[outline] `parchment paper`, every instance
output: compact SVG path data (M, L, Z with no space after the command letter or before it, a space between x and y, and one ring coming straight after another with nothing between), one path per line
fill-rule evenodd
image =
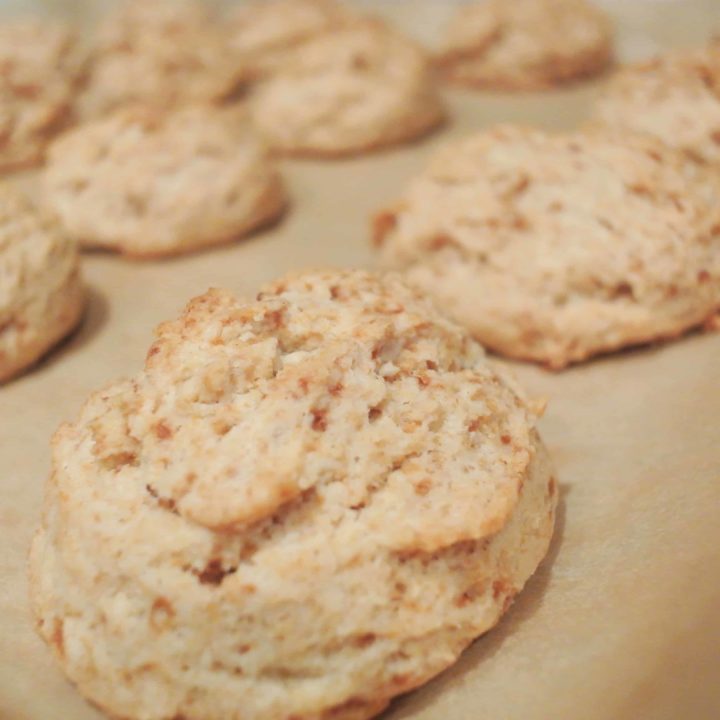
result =
M541 430L555 458L562 490L557 532L547 560L497 628L476 642L449 671L422 689L394 703L385 720L638 720L708 720L720 717L720 335L696 335L670 345L621 354L555 375L525 365L512 365L525 386L551 400ZM455 123L444 133L423 144L359 160L285 165L294 206L282 225L244 242L184 259L138 264L107 255L86 255L85 269L91 302L83 328L36 370L0 390L0 720L96 720L100 717L66 681L33 631L26 600L25 560L49 467L49 437L62 420L72 418L91 390L140 368L157 322L176 316L188 298L216 285L251 294L264 281L289 269L310 265L371 265L366 218L396 193L439 142L500 120L530 122L549 127L570 127L583 119L598 83L565 91L525 96L449 93ZM617 0L608 6L620 21L620 47L625 58L647 54L651 49L700 41L720 25L720 3L711 0L671 2ZM418 33L431 38L448 4L407 1L383 8Z

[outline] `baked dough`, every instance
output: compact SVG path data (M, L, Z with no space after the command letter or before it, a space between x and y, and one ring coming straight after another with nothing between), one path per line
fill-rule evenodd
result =
M0 383L7 381L35 363L52 347L76 327L81 317L86 298L80 277L77 247L74 242L62 236L55 219L35 210L26 198L10 186L3 184L0 188Z
M107 248L138 257L174 255L233 240L280 216L286 202L282 181L262 142L239 112L199 106L188 106L168 114L148 107L124 108L93 122L87 123L64 135L51 147L43 181L45 201L59 215L67 232L87 247Z
M351 155L417 139L438 127L446 115L426 54L420 47L378 20L357 20L331 33L325 33L300 45L277 71L251 95L251 108L256 125L274 149L286 154L314 157Z
M101 24L93 53L89 81L79 104L82 116L96 116L128 104L139 102L165 109L189 103L218 104L241 92L249 76L249 69L244 61L229 45L228 37L221 27L214 23L204 4L190 0L126 0Z
M622 131L646 132L671 146L682 150L699 162L720 163L720 42L703 49L670 53L647 62L629 66L619 71L610 82L597 104L594 116L597 121Z
M458 8L449 27L442 52L438 55L438 62L447 80L460 85L503 90L542 90L573 80L597 74L608 66L612 58L612 35L610 22L603 12L584 0L487 0Z
M557 369L600 353L678 335L713 319L720 305L720 177L652 138L604 131L555 135L529 128L501 126L448 145L412 183L398 202L376 217L375 236L383 265L406 271L409 280L434 296L443 310L466 326L484 345L510 357L537 361Z
M68 676L87 697L113 715L126 718L361 720L381 711L393 696L421 684L451 664L467 644L494 625L546 553L553 527L557 490L535 423L535 409L488 363L480 346L397 279L353 271L316 273L283 279L266 288L255 302L242 302L229 292L215 290L193 300L178 320L161 325L142 372L92 395L77 420L57 432L43 521L31 551L32 604L41 630Z
M233 6L226 16L227 29L233 45L248 61L256 77L270 73L288 60L288 51L296 49L303 42L318 35L336 30L342 25L355 19L358 15L334 0L255 0Z
M14 170L38 164L42 161L46 144L69 120L74 95L82 75L83 59L77 48L76 39L71 31L63 25L47 21L24 19L6 20L0 23L0 158L0 171Z

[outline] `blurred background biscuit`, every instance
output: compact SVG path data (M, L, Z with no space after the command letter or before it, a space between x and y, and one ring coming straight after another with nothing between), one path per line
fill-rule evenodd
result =
M446 79L459 85L505 90L538 90L599 73L607 67L612 57L612 35L610 22L603 12L585 0L488 0L459 7L449 26L438 63Z
M0 185L0 382L8 380L36 362L54 345L71 332L79 323L85 303L85 294L80 276L78 252L75 243L62 235L55 219L37 211L21 194L8 185Z
M524 127L500 126L445 146L395 204L376 217L375 238L383 265L406 271L409 280L435 297L441 308L464 325L486 346L511 357L536 361L556 369L622 347L675 336L713 319L720 306L720 177L651 137L606 131L561 135Z
M66 231L87 247L107 248L138 257L173 255L233 240L280 216L287 202L283 184L265 148L241 112L194 106L167 113L148 107L129 107L70 131L52 145L43 179L45 201L59 216Z
M417 139L437 128L445 118L444 106L425 52L412 41L378 20L362 19L318 36L298 46L268 80L260 84L250 97L251 114L258 128L273 148L284 154L313 157L353 155Z

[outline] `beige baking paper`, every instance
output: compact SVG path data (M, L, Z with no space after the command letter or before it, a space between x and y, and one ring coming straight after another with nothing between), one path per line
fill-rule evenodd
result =
M556 535L548 557L499 626L469 648L454 667L422 689L394 703L385 720L708 720L720 718L720 335L696 335L671 345L621 354L555 375L525 365L512 366L529 389L551 400L541 428L555 459L562 490ZM394 196L440 142L500 120L530 122L553 128L571 127L582 120L599 84L539 95L514 96L450 93L454 121L447 131L427 143L354 161L286 164L294 207L281 225L244 242L184 259L138 264L107 255L88 255L84 264L91 304L82 330L35 371L0 389L0 720L98 720L101 716L67 683L34 632L26 601L25 560L49 465L49 438L60 422L73 417L91 390L140 368L157 322L176 316L188 299L214 285L251 295L261 283L286 270L309 265L371 265L367 220L372 211ZM720 23L720 2L617 0L608 6L618 19L620 49L625 57L641 57L656 48L700 42ZM427 39L436 34L448 3L401 2L384 9Z

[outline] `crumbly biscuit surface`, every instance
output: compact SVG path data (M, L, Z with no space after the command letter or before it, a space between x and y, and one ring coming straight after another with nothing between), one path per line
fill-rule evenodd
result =
M32 598L42 635L54 648L66 672L87 696L118 717L187 719L366 718L380 711L394 695L416 686L452 663L464 646L495 623L545 554L552 531L556 490L530 405L488 364L480 346L397 279L358 272L317 272L283 280L266 288L256 302L242 303L229 292L213 291L192 301L180 319L161 326L142 373L90 397L77 421L58 431L44 518L31 552Z
M357 21L308 41L289 54L286 63L262 85L251 98L252 113L257 126L273 147L284 153L313 156L352 154L414 139L437 127L444 118L444 109L426 57L421 48L380 22L371 19Z
M438 58L440 66L449 80L465 85L503 89L539 89L599 72L609 63L612 53L612 39L609 21L602 12L584 0L488 0L460 8L449 27L444 48Z
M196 106L186 107L168 114L145 107L127 108L80 127L62 137L51 147L44 179L45 199L60 217L67 231L88 247L105 247L138 256L168 255L189 251L233 239L277 217L285 206L285 195L280 177L265 148L241 113Z
M503 126L449 145L410 186L400 201L378 216L375 229L382 262L391 267L405 269L410 280L430 292L449 314L466 325L484 344L510 356L535 360L557 367L624 346L675 336L710 319L720 307L720 214L718 177L652 138L597 132L554 135L528 128Z
M684 151L695 160L712 163L720 163L720 42L705 49L671 53L651 61L631 66L619 71L609 84L596 106L595 117L599 122L621 130L648 133L669 145Z
M60 234L55 219L37 212L21 194L3 184L0 188L0 382L7 380L33 363L77 324L84 303L79 273L78 253L75 244Z

